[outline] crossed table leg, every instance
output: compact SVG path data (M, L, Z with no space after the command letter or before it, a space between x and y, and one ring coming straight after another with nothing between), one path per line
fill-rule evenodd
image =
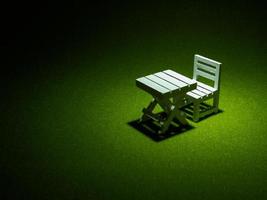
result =
M161 128L158 133L161 134L161 133L165 133L168 129L170 125L174 118L177 118L179 122L183 125L188 125L188 122L187 122L185 113L179 109L184 104L184 95L186 94L181 94L175 96L171 98L161 95L162 96L154 96L153 100L150 103L147 107L143 109L143 114L139 122L143 122L149 119L152 119L159 122ZM160 106L167 115L166 119L162 119L152 112L158 103Z

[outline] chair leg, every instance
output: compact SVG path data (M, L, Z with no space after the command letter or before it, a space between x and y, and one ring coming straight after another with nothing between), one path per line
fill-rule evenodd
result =
M214 96L213 101L214 113L217 113L219 108L219 95L218 94Z
M195 122L199 121L200 106L200 103L199 102L195 102L194 104L193 102L193 121L195 121Z

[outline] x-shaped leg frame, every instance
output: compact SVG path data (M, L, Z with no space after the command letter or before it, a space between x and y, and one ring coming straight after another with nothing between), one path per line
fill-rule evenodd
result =
M159 122L161 128L158 133L161 134L161 133L165 133L168 129L170 125L174 118L177 118L179 122L183 125L187 125L188 123L186 119L186 116L184 112L180 110L180 108L184 103L184 98L185 94L183 93L178 94L173 97L167 97L162 95L160 96L152 96L154 97L150 103L147 107L143 109L143 114L141 118L140 117L140 122L143 122L149 119L152 119ZM167 115L168 116L164 119L160 118L160 117L153 113L153 111L157 104L161 105L160 106Z

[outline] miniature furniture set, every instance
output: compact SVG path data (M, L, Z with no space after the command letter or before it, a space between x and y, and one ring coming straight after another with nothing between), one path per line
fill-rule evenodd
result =
M166 70L152 74L136 79L136 86L150 94L153 98L147 107L143 109L143 113L140 119L140 123L150 119L157 122L160 127L159 134L166 132L173 120L178 120L179 124L184 125L188 124L185 113L182 108L192 104L193 108L192 118L196 123L201 118L213 113L217 113L218 111L220 86L220 71L221 63L199 55L194 55L193 79L189 78L172 70ZM213 98L213 105L207 110L203 112L200 110L201 103ZM157 104L160 106L166 115L165 117L152 113ZM203 77L209 80L213 83L212 86L206 84L198 80Z

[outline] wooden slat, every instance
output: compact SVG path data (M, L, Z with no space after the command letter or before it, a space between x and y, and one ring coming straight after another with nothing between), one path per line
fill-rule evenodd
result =
M191 92L187 92L186 94L194 98L195 99L200 99L202 97L196 94Z
M164 94L169 92L169 90L150 80L144 77L136 79L137 85L141 87L145 90L149 92L155 92L155 91L161 94Z
M212 92L215 92L216 90L216 89L212 87L198 81L197 80L197 85L202 88L203 88Z
M195 58L199 61L206 63L212 66L216 67L220 65L221 65L221 63L211 59L198 55L195 55Z
M186 84L190 84L190 85L195 83L195 80L191 79L176 72L171 70L167 70L163 71L163 72L177 79L186 83Z
M181 88L187 86L187 84L179 80L178 80L175 78L167 74L162 72L157 72L159 73L155 73L154 75L163 79Z
M201 70L207 71L214 74L215 76L216 71L217 70L207 65L197 62L197 68L199 69L203 69Z
M198 95L202 97L207 96L206 94L200 91L195 89L196 90L192 90L191 92Z
M154 82L155 82L160 85L168 89L169 90L173 91L178 89L180 88L170 83L165 80L158 77L154 75L149 75L145 77Z
M206 94L207 95L211 94L212 92L199 86L197 86L197 90L202 92Z
M210 80L216 81L215 80L215 76L205 72L201 71L197 69L196 72L196 74L206 78Z

